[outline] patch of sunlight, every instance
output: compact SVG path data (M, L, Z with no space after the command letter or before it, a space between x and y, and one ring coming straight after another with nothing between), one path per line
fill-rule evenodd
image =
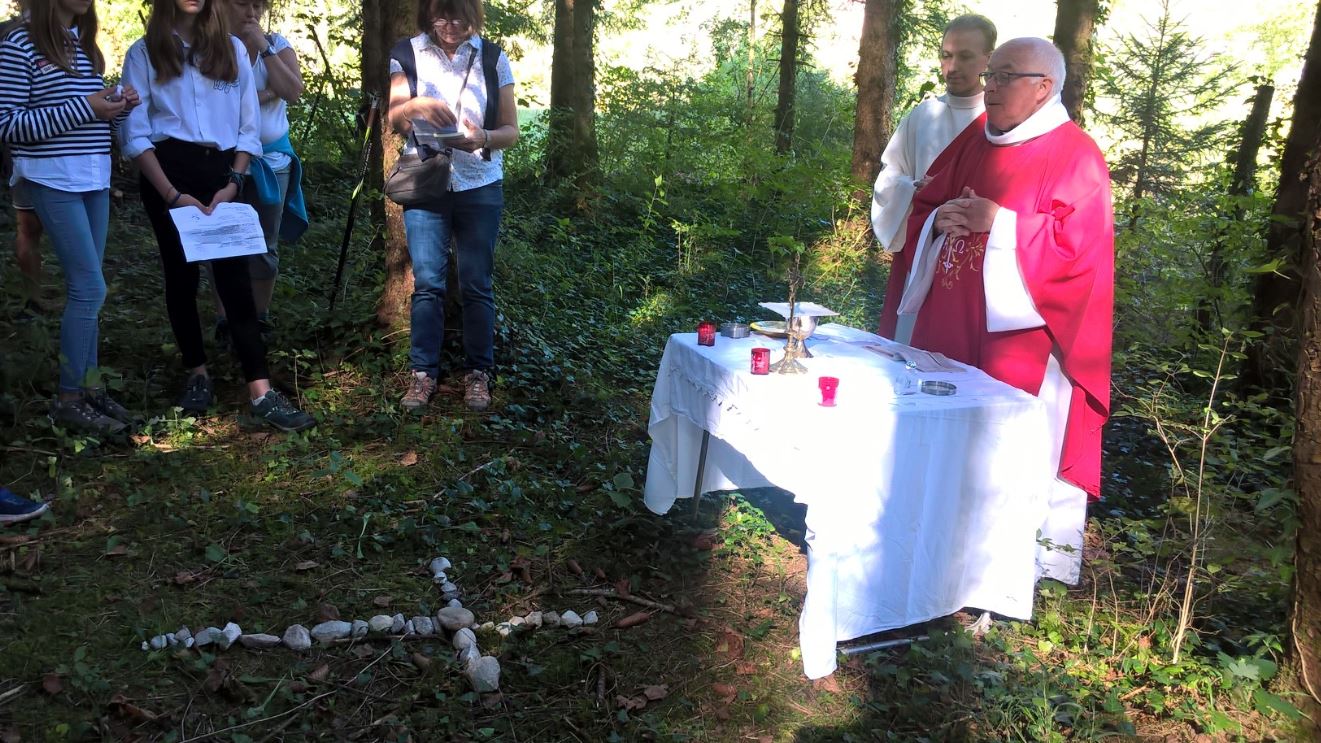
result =
M660 291L645 297L640 304L630 314L630 323L635 327L640 327L652 324L666 316L671 305L672 297L668 292Z

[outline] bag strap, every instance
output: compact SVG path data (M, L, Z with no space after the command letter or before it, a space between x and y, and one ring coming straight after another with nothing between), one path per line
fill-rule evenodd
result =
M488 126L497 126L499 119L499 79L497 69L498 60L502 50L498 45L483 38L482 43L482 67L486 91L486 104L484 114L484 122ZM485 148L481 151L483 160L490 161L492 156L490 148Z
M409 84L410 98L417 97L418 82L417 78L416 59L411 37L406 37L396 42L390 52L390 56L400 64Z

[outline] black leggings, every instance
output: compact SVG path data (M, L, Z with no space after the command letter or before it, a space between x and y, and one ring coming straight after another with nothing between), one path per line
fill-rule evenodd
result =
M187 262L166 201L143 176L140 181L142 203L155 233L162 263L168 317L185 367L191 369L207 363L197 305L200 264ZM265 346L260 335L246 256L211 261L216 291L224 307L234 348L247 381L269 378ZM175 188L206 205L225 184L234 159L234 150L222 151L183 141L168 139L155 143L155 154L164 173Z

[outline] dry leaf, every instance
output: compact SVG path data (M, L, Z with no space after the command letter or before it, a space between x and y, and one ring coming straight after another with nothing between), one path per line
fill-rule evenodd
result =
M209 693L213 694L220 690L225 684L228 674L227 664L222 660L217 660L208 671L203 683L203 688Z
M305 560L295 564L294 569L296 571L307 571L319 567L319 563L313 560Z
M581 484L576 487L576 492L580 494L584 494L595 490L597 486L596 483L588 481Z
M646 622L651 618L651 614L646 611L640 611L627 616L617 621L614 626L619 629L623 629L639 625Z
M177 585L185 585L197 581L197 575L191 571L181 570L174 575L173 582Z
M353 655L359 659L365 659L376 655L376 650L369 645L356 645L351 651Z
M737 694L737 689L734 685L723 683L716 683L712 685L712 689L717 696L724 698L726 702L731 701Z
M121 693L116 693L107 704L113 713L133 723L154 722L161 717L156 713L133 704Z
M385 608L389 606L392 602L392 597L384 595L373 598L373 604L378 607Z
M431 658L419 652L414 652L411 657L412 663L421 670L425 671L425 670L429 669L433 662Z
M416 465L419 460L419 458L415 450L409 450L399 459L399 464L404 467L410 467Z
M501 532L500 537L500 542L503 544L508 544L511 538L511 533L508 528L504 528Z
M289 683L289 688L292 693L297 694L301 694L307 691L308 687L307 683L299 679L295 679Z
M574 559L569 559L566 564L573 573L580 576L583 575L584 571L578 562Z
M621 695L616 698L617 707L630 711L644 709L648 701L643 697L625 697Z
M603 569L599 567L594 567L593 572L594 576L599 580L603 582L608 582L608 578L606 574Z
M52 696L59 694L63 690L61 678L57 673L52 672L44 675L42 682L42 688L45 693Z
M744 676L756 674L757 670L755 664L750 661L738 661L735 665L735 674Z
M314 683L324 683L328 679L330 672L330 668L328 664L323 664L308 674L308 680Z
M832 675L813 680L812 684L815 690L819 692L840 693L842 690L836 677Z
M332 621L340 620L340 614L337 608L333 604L327 603L321 603L318 608L317 617L317 622Z
M660 684L662 685L653 685L645 687L643 694L649 701L658 701L667 697L668 693L668 685Z
M622 578L612 583L612 584L617 594L622 597L627 597L631 595L629 589L629 580L626 578Z
M742 636L730 630L725 629L717 640L716 649L717 653L733 659L741 657L743 653L744 643Z
M692 545L697 550L704 551L713 549L719 541L719 537L716 530L712 529L701 532L693 538Z
M108 557L113 556L122 556L128 554L128 545L121 542L105 552L104 555Z

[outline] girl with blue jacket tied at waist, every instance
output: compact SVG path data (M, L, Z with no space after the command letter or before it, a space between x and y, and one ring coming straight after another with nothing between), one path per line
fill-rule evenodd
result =
M265 33L261 22L269 8L266 0L224 0L229 30L243 43L252 72L260 109L260 137L263 154L251 160L243 199L258 211L267 247L267 253L249 257L249 269L258 319L264 330L269 328L269 314L279 265L278 242L295 242L307 229L308 221L301 184L301 164L290 143L287 105L298 100L304 88L298 57L288 41L278 33ZM217 296L217 339L228 338L228 327L223 305Z
M28 17L0 41L0 138L12 146L13 166L11 185L22 185L49 235L64 272L67 298L61 324L59 390L49 409L51 421L65 428L97 434L115 434L136 421L133 415L108 395L98 380L99 312L107 294L102 265L108 231L111 133L138 103L138 93L131 84L107 88L103 78L104 58L96 40L98 24L93 0L32 0Z

